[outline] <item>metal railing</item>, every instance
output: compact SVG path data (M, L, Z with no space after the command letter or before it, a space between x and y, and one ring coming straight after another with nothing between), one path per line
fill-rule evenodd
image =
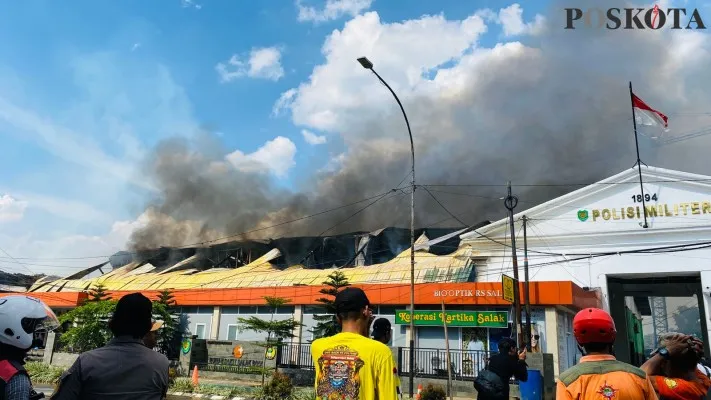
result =
M451 349L449 354L452 376L452 380L474 380L480 370L484 369L490 352L482 351ZM417 348L415 351L415 376L426 377L446 378L448 373L447 366L447 352L443 349L429 349ZM401 375L409 375L409 348L401 347L397 349L397 360Z
M314 368L313 360L311 354L311 344L293 343L283 343L278 348L277 357L276 359L278 367L285 368L310 369Z
M480 370L484 368L490 353L486 351L450 350L450 360L453 380L474 380ZM445 349L430 349L416 348L415 353L415 375L419 377L447 378L446 353ZM294 344L286 343L279 346L276 360L278 367L285 368L313 369L314 367L309 344ZM400 375L405 376L409 374L409 348L399 347L393 349L398 366Z

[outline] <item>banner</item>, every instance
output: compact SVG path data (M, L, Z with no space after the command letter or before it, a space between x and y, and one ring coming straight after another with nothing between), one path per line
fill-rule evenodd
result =
M446 318L447 326L458 327L476 327L499 328L504 328L508 327L508 311L446 311ZM416 326L443 326L443 313L440 311L434 311L416 310L414 313L414 322ZM410 324L410 311L406 310L397 310L395 314L395 324L402 325L406 325Z

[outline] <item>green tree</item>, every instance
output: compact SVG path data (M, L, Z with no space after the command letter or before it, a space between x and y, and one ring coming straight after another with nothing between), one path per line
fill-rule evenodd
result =
M175 307L176 302L172 293L170 290L164 290L159 293L157 300L153 302L153 312L155 320L161 320L165 323L157 333L157 344L161 353L165 355L170 359L178 357L181 340L181 332L179 332L179 317L177 308Z
M105 300L101 301L88 301L83 305L67 312L60 317L60 322L64 325L69 325L68 329L61 335L60 340L61 347L76 353L80 353L104 346L111 339L112 335L109 329L108 322L115 309L117 301L112 300Z
M326 314L317 315L317 314L312 315L317 324L309 331L313 333L314 338L328 337L332 336L340 332L340 325L336 318L336 311L334 302L336 294L343 288L350 285L344 273L340 270L337 270L328 275L328 279L322 283L328 287L320 289L320 293L329 297L323 297L316 300L326 308Z
M109 300L111 299L110 295L107 292L107 290L103 283L99 283L93 288L89 290L87 302L99 302Z
M276 347L280 345L284 339L295 337L293 330L302 324L291 318L283 320L274 320L274 316L278 308L289 303L288 299L266 296L264 298L267 306L271 311L271 316L270 320L264 320L255 316L251 316L248 318L238 318L238 324L240 331L250 330L259 333L266 333L266 340L258 345L265 348L262 369L262 384L264 386L266 369L266 353L269 348Z
M161 304L163 304L168 307L172 307L176 305L176 302L172 293L173 292L168 289L167 289L160 291L158 297L157 302Z

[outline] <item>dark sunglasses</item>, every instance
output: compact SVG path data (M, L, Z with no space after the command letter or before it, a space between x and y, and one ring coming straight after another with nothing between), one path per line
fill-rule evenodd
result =
M538 335L534 335L533 338L537 340L541 339L540 338L540 336Z

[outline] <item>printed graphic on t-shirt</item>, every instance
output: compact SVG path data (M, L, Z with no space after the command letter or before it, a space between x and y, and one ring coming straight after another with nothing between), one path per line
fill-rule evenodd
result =
M604 399L614 399L616 394L619 390L612 387L605 382L606 383L602 386L598 392Z
M675 380L667 378L665 378L664 381L668 388L673 389L674 389L677 387L677 383Z
M364 362L360 359L357 352L344 345L340 345L324 351L318 361L319 367L321 374L318 379L317 388L317 398L323 400L354 400L359 398L360 380L358 373L360 369L364 366Z

